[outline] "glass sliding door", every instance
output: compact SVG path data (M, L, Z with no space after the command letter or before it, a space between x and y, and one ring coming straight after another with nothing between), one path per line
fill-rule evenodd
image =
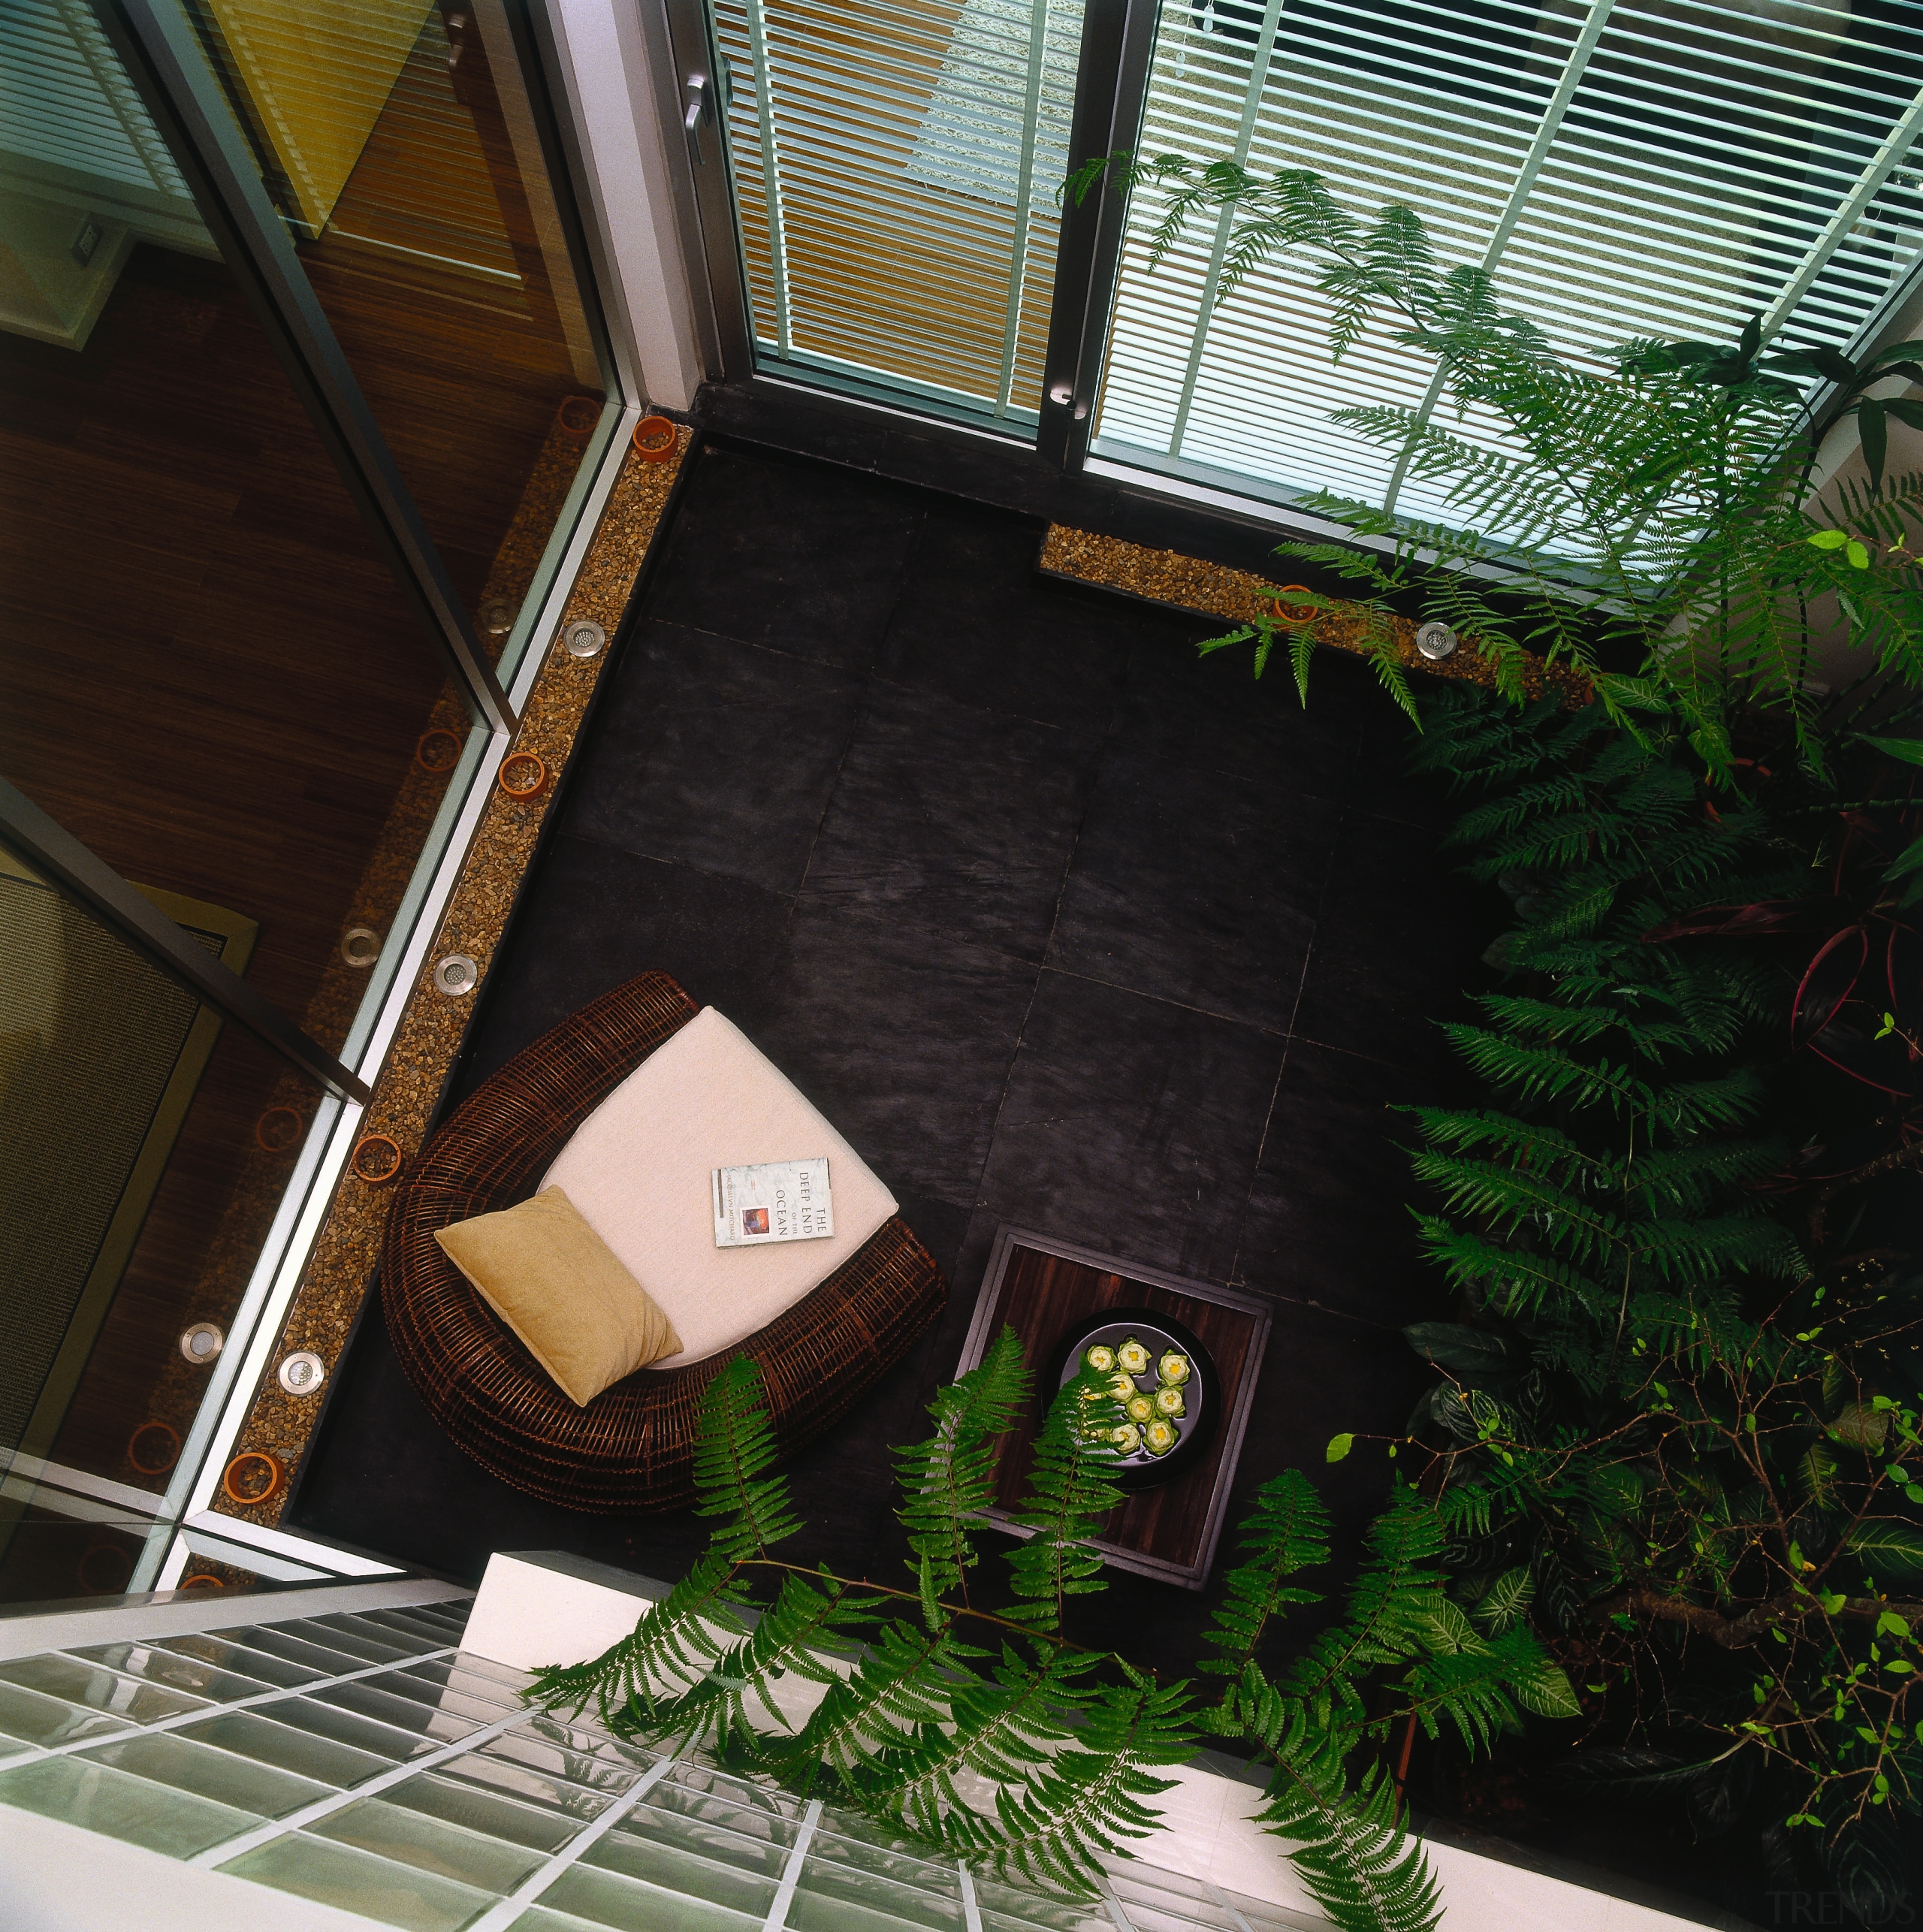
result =
M1140 149L1237 160L1259 174L1303 166L1322 174L1345 206L1366 219L1391 201L1419 210L1448 259L1493 269L1504 297L1569 349L1598 349L1641 334L1728 340L1758 313L1786 343L1846 345L1908 266L1923 235L1913 145L1923 119L1923 8L1778 4L1778 0L1170 0L1161 12ZM1374 333L1334 367L1327 347L1328 307L1308 263L1277 258L1218 307L1215 299L1233 217L1203 220L1158 267L1148 259L1165 198L1139 191L1129 213L1094 452L1280 497L1320 487L1392 503L1417 518L1440 514L1432 486L1402 475L1393 456L1328 423L1330 411L1357 403L1433 408L1432 364ZM1473 440L1496 441L1495 427L1473 412L1456 430Z
M306 10L236 0L0 0L0 1600L122 1589L141 1548L67 1530L96 1505L158 1513L185 1490L315 1175L380 1070L371 1042L488 747L515 722L503 690L622 407L590 288L525 0L363 0Z
M1031 435L1037 418L1081 34L1082 0L939 0L908 9L867 0L712 0L711 15L757 367L769 372L895 397L923 407Z
M551 541L578 505L572 488L600 429L613 426L599 329L583 290L543 140L546 101L521 56L519 26L506 0L368 0L315 9L291 9L274 0L187 0L200 39L311 287L366 398L484 648L498 660Z

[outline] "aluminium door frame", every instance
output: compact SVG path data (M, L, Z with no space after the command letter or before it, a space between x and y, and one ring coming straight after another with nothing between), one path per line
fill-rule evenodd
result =
M715 44L705 0L640 0L638 10L647 52L648 72L666 149L684 267L695 300L695 324L709 380L726 382L755 373L755 343L726 131L729 87L727 68Z
M726 137L724 70L714 45L706 0L640 0L651 78L663 128L682 131L669 140L679 231L712 380L732 380L758 374L748 286ZM1083 467L1106 351L1108 325L1125 230L1128 191L1112 175L1083 200L1064 207L1044 358L1043 398L1033 445L1045 459L1071 472ZM1139 137L1161 0L1085 0L1069 158L1070 172L1091 159L1133 148ZM992 425L868 393L853 394L831 379L810 382L786 367L766 378L825 397L1026 444L1004 419Z

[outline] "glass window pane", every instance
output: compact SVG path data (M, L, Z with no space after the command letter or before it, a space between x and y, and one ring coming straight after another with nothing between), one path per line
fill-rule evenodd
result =
M218 1636L328 1677L367 1668L369 1659L341 1650L326 1648L312 1639L291 1634L301 1626L292 1624L284 1626L246 1626L216 1633Z
M205 1006L149 957L0 844L0 1281L34 1285L8 1301L8 1348L0 1368L0 1449L14 1449L152 1492L166 1487L210 1377L214 1355L189 1361L182 1339L196 1324L228 1323L320 1095L318 1086ZM0 1593L13 1601L116 1592L130 1588L144 1536L101 1527L10 1538L0 1564ZM144 895L226 964L247 969L261 928L232 907L155 889ZM10 655L5 609L0 606L0 762L16 776L5 751ZM285 1107L289 1149L270 1153L255 1131L273 1107ZM59 1520L51 1494L39 1523ZM0 330L0 386L9 340Z
M218 1668L201 1659L141 1644L116 1643L77 1648L69 1653L112 1670L216 1702L229 1702L269 1692L278 1686L267 1680Z
M301 1833L266 1842L219 1867L223 1871L415 1932L458 1932L494 1902L492 1895L443 1877Z
M0 1801L180 1858L190 1858L259 1823L258 1814L162 1787L105 1766L91 1764L71 1755L44 1759L0 1772Z
M584 1854L584 1862L657 1886L666 1891L701 1897L753 1918L763 1918L774 1900L777 1877L733 1867L715 1856L704 1856L645 1822L635 1831L617 1827L601 1839Z
M448 1647L447 1638L438 1632L412 1628L394 1618L376 1619L349 1612L325 1615L309 1620L315 1629L331 1630L411 1655L421 1656Z
M183 1726L173 1734L195 1740L340 1789L347 1789L391 1770L397 1758L276 1721L258 1711L225 1713Z
M505 1894L543 1861L540 1855L518 1845L504 1843L381 1798L364 1800L317 1821L309 1828L321 1837L358 1846L392 1860L479 1888Z
M395 928L417 860L439 838L452 771L479 756L468 708L449 689L441 652L361 516L133 85L88 7L14 0L0 53L0 469L8 479L0 536L0 770L29 798L315 1038L334 1049L406 949ZM210 1381L215 1354L181 1353L190 1330L228 1328L322 1100L318 1090L20 866L17 854L0 868L0 1276L38 1282L32 1307L8 1309L11 1350L0 1370L0 1445L149 1491L166 1483ZM125 1591L141 1552L117 1532L89 1540L36 1527L0 1562L0 1600Z
M234 1674L259 1680L275 1687L294 1687L318 1680L329 1673L231 1641L229 1637L206 1634L192 1634L162 1641L156 1648L198 1663L203 1662Z
M476 1721L457 1711L428 1707L364 1680L315 1692L312 1701L397 1731L410 1734L437 1744L451 1742L477 1728Z
M0 1733L29 1744L48 1746L88 1737L104 1737L124 1732L131 1728L125 1719L72 1705L49 1696L0 1683Z
M283 1816L331 1793L335 1787L208 1746L173 1731L122 1739L75 1755L86 1761L101 1764L232 1807L270 1817Z
M542 1895L542 1903L554 1909L626 1932L758 1932L765 1919L765 1911L744 1913L711 1899L677 1891L665 1891L631 1877L581 1863L569 1867Z
M599 1789L557 1774L551 1767L554 1754L542 1761L524 1761L534 1755L524 1749L521 1740L510 1736L451 1761L442 1774L451 1779L500 1792L529 1805L551 1808L571 1819L584 1822L598 1814L625 1784L603 1767L600 1772L606 1780Z
M388 1801L505 1841L544 1852L555 1852L573 1838L585 1821L553 1807L516 1801L471 1784L432 1773L422 1773L390 1789L385 1795Z
M349 1619L315 1618L291 1620L275 1627L289 1635L352 1656L364 1664L399 1662L418 1654L421 1647L410 1641L403 1641L392 1634L358 1630Z
M381 5L306 11L297 22L264 0L193 0L192 9L235 116L243 128L315 294L338 338L458 592L490 649L497 651L523 602L602 412L605 383L584 297L568 258L560 196L540 152L540 84L525 70L515 46L514 0L487 0L445 14L434 7Z
M62 1654L49 1654L0 1662L0 1680L143 1724L206 1707L207 1700L124 1677Z

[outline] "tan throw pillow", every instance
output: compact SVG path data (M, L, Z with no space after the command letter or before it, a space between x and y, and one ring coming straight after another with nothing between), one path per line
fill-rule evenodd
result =
M635 1370L682 1350L672 1323L557 1187L550 1187L518 1205L435 1230L435 1238L463 1274L572 1400L580 1407Z

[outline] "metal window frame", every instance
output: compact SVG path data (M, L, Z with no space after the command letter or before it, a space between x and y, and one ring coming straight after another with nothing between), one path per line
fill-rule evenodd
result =
M1037 447L1043 458L1073 473L1084 466L1104 364L1115 289L1127 222L1128 192L1112 173L1103 177L1099 192L1064 204L1056 264L1055 292L1046 346ZM1091 161L1136 147L1142 124L1161 0L1087 0L1079 60L1068 161L1069 175Z
M318 1043L276 1006L202 946L89 850L11 784L0 779L0 836L31 868L41 873L200 1001L238 1024L337 1097L364 1105L372 1097L367 1083Z

